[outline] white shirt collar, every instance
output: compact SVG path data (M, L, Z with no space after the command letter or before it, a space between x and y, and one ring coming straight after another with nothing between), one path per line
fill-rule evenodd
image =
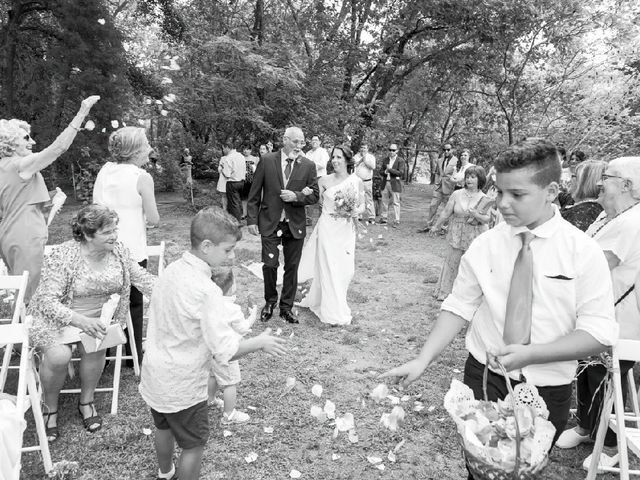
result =
M523 232L529 231L537 237L546 238L550 238L558 228L559 223L563 221L560 213L558 208L555 204L551 204L554 210L553 216L548 220L534 229L530 230L525 226L515 227L511 227L511 232L513 236L517 236L519 234Z
M182 258L186 263L200 271L207 276L211 278L211 267L203 260L199 258L193 254L189 251L185 251L182 256Z

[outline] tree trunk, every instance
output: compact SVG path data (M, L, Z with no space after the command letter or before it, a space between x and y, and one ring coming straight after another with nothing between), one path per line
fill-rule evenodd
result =
M8 14L8 22L4 34L4 43L3 47L4 55L4 67L3 78L4 90L5 116L12 118L15 114L15 68L17 45L17 38L19 30L19 25L22 14L22 6L20 0L14 0Z
M264 38L264 27L263 23L264 11L264 0L256 0L254 12L254 22L253 27L251 33L251 41L257 41L258 45L262 46Z

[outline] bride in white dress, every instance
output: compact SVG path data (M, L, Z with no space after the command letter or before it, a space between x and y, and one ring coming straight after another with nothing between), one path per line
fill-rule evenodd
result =
M355 269L355 252L356 236L355 223L358 217L364 210L364 189L362 180L353 173L354 164L352 151L347 146L337 146L332 149L331 158L335 173L319 178L320 200L322 212L317 224L304 247L298 271L298 283L313 279L308 295L300 302L300 306L308 308L317 315L323 323L338 325L350 324L352 318L350 309L347 303L347 291ZM343 217L345 211L336 206L336 196L339 192L339 197L355 197L356 201L350 218Z

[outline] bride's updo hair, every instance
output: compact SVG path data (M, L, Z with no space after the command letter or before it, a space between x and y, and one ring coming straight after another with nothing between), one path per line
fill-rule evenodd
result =
M351 174L354 170L354 166L353 153L351 149L346 145L342 144L343 145L338 145L333 148L331 154L330 158L333 159L333 151L337 149L341 151L345 160L346 165L347 173Z

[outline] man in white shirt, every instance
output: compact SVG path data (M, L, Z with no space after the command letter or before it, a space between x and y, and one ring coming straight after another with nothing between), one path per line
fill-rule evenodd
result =
M315 163L318 179L327 174L327 164L329 161L329 153L325 148L321 146L321 141L319 135L314 135L311 139L311 148L305 154L306 157ZM315 204L306 206L306 225L308 226L312 225L312 216L317 216L313 213L319 213L319 205Z
M227 211L240 222L242 219L242 207L241 196L246 176L246 163L245 158L241 153L237 152L232 145L229 143L223 146L223 151L225 155L221 160L222 173L227 180L226 187L227 207Z
M553 203L558 193L561 170L559 152L552 143L538 139L530 139L513 145L496 159L498 197L497 205L505 221L476 238L463 257L452 293L444 301L437 321L418 358L389 371L383 375L401 377L406 385L416 380L463 328L470 324L466 336L466 345L469 355L465 367L464 382L473 389L476 398L482 398L482 375L489 358L488 396L491 401L504 398L507 392L505 380L496 369L496 362L500 362L516 382L525 379L537 387L550 412L549 419L556 427L556 440L567 422L572 392L571 383L575 375L576 360L602 352L618 339L618 325L615 320L612 287L606 258L596 242L564 220ZM524 339L513 340L514 327L520 327ZM528 290L520 288L528 281ZM518 299L516 289L522 293Z
M372 185L372 180L376 164L375 156L368 151L368 146L366 143L362 143L359 151L354 157L355 174L363 181L365 196L365 214L368 222L372 224L375 223L375 212L373 200Z

